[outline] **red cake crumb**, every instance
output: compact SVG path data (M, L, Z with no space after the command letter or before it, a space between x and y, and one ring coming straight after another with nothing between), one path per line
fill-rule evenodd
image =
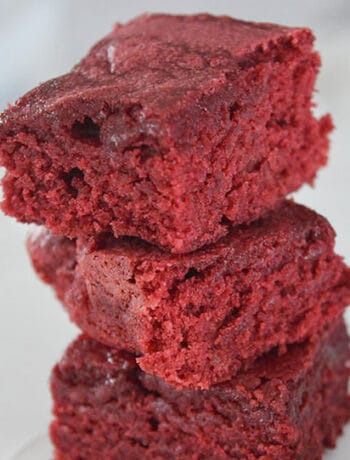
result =
M76 265L76 245L70 240L64 237L53 236L44 228L38 227L31 230L28 239L27 246L31 248L31 252L32 262L34 266L40 268L40 276L43 281L49 284L55 283L55 289L59 292L64 292L70 289L72 282ZM42 263L43 260L47 261L47 265Z
M70 73L40 85L3 113L0 120L0 162L7 170L3 183L4 195L3 210L21 221L44 224L56 234L84 238L111 231L117 236L136 236L177 253L189 252L216 240L228 232L228 223L235 225L252 221L271 209L288 194L306 182L311 183L318 169L326 162L329 132L332 127L329 116L317 120L312 113L312 93L320 61L313 49L314 38L310 30L247 22L209 15L173 16L159 14L142 16L124 25L116 25L113 31L96 45Z
M45 233L40 237L29 240L28 247L35 269L44 280L52 285L68 310L72 320L87 334L105 344L139 353L137 360L143 370L160 377L177 387L207 388L217 382L224 381L251 364L255 358L273 347L304 340L307 336L320 330L340 315L350 299L350 271L334 252L334 232L326 220L307 208L286 201L281 207L255 223L235 229L217 243L187 255L175 255L167 253L142 241L131 238L102 237L98 247L92 249L79 242L75 258L69 246L74 249L75 242L59 238ZM62 283L62 271L65 278Z
M349 397L347 393L349 349L349 342L343 322L337 322L335 328L318 340L288 346L286 353L280 356L274 351L256 362L250 370L209 390L177 390L158 379L141 372L131 354L104 346L82 335L69 347L60 363L54 369L51 380L55 419L51 427L51 437L55 444L55 460L148 460L222 460L231 458L249 460L259 459L272 460L320 460L324 447L334 447L337 438L350 414Z

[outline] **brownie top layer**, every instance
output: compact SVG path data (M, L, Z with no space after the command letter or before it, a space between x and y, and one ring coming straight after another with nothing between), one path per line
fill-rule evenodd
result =
M203 93L210 94L222 85L235 80L235 72L258 63L277 59L270 47L274 45L284 47L287 54L288 49L305 45L308 51L312 49L313 35L309 29L281 27L277 25L246 22L226 17L216 17L205 14L190 16L177 16L157 14L141 16L124 25L117 24L111 33L94 46L85 58L67 75L48 81L24 96L12 107L5 111L0 120L4 128L10 121L27 124L35 120L39 124L43 117L52 119L60 115L60 111L64 107L65 112L61 116L67 120L77 112L76 107L77 102L85 116L96 116L96 107L101 111L99 116L103 117L103 112L116 111L121 106L130 108L130 117L150 135L159 128L150 121L144 122L150 117L165 116L179 111L190 100ZM94 103L94 114L90 113L92 99ZM122 138L115 138L115 143L122 142Z

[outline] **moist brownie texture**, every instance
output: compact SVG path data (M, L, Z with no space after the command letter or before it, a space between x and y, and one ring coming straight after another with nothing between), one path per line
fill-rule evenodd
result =
M326 220L307 208L290 202L286 202L276 210L253 224L236 229L217 243L187 255L172 255L142 241L130 238L102 238L94 248L50 235L46 231L29 239L28 246L35 269L44 280L52 285L67 308L72 319L88 335L106 344L138 353L137 360L143 370L160 377L177 387L207 388L216 382L224 381L248 366L258 356L274 347L300 341L332 322L339 316L350 299L350 271L339 256L334 254L334 232ZM72 255L76 243L76 255Z
M320 62L318 54L313 51L313 34L307 29L245 22L229 18L204 15L190 16L144 15L124 25L116 25L113 31L96 45L70 73L45 83L27 94L2 114L0 122L0 162L7 170L3 183L4 195L3 210L21 221L44 224L56 234L84 238L104 232L113 232L115 236L135 236L164 247L175 253L189 252L216 240L229 231L228 223L235 225L252 221L274 206L287 194L306 182L312 182L317 171L326 161L331 120L328 116L317 120L311 112L314 83Z
M95 460L100 457L106 460L137 460L144 459L189 460L254 459L277 460L320 460L324 447L332 447L350 413L349 398L347 394L349 343L343 321L339 323L320 339L288 346L286 354L278 355L275 350L256 362L250 370L209 390L177 390L155 377L147 375L140 370L131 354L104 346L83 335L69 347L60 363L54 369L51 380L55 419L51 427L51 435L56 449L55 460Z

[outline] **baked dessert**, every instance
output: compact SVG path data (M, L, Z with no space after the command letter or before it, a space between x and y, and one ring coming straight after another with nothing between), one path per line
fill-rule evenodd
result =
M135 236L161 246L174 253L186 253L213 242L228 232L229 225L248 223L274 207L281 199L304 183L311 183L317 171L326 161L331 120L327 115L318 121L312 113L312 94L320 60L313 48L314 37L309 29L245 22L230 18L205 15L175 16L155 14L142 16L124 25L116 25L113 31L98 43L70 73L47 82L34 89L2 114L0 124L0 162L7 170L3 183L4 196L3 211L23 221L43 224L59 235L84 238L111 231L116 236Z
M172 255L137 239L104 237L94 247L50 235L46 230L28 239L28 247L34 267L43 280L51 284L66 307L72 320L87 334L105 344L138 353L137 361L144 371L158 376L176 387L207 388L218 382L227 380L240 370L248 367L256 357L276 346L282 349L286 344L301 341L334 321L350 301L350 271L334 252L334 232L326 220L309 209L291 202L286 202L276 210L248 226L236 228L219 242L187 255ZM72 256L76 244L76 254Z
M36 268L40 271L40 277L46 282L50 284L55 284L55 290L59 293L67 292L72 286L73 278L73 274L76 267L76 243L65 237L54 236L44 228L40 227L31 226L29 236L27 243L27 247L32 257L32 262Z
M332 331L319 339L289 346L282 356L275 350L257 361L250 370L209 390L177 390L157 378L143 373L136 364L134 356L123 351L107 347L85 336L80 337L69 347L60 363L54 369L51 381L55 419L51 427L51 435L56 451L55 460L93 460L100 458L107 460L162 460L221 460L230 458L282 460L320 460L324 447L333 447L343 425L349 419L350 409L347 387L349 370L346 364L349 358L349 342L343 322L338 321Z

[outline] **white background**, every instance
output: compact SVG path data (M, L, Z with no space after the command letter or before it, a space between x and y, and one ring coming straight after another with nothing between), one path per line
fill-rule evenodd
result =
M109 31L115 21L123 22L144 11L185 12L201 12L205 11L261 21L277 22L293 25L306 25L313 28L318 37L317 45L323 55L323 66L318 85L319 93L317 97L320 112L328 111L333 114L337 129L333 136L329 167L319 174L315 189L306 188L295 195L298 200L316 209L330 219L338 234L337 248L350 263L350 214L349 210L350 188L350 46L350 2L346 0L295 0L291 1L269 0L220 1L190 0L165 1L109 0L0 0L0 109L40 82L68 71L96 40ZM0 299L1 309L0 334L0 459L7 460L30 438L46 431L50 418L50 400L47 385L49 371L68 343L76 335L76 329L71 325L48 287L41 284L32 272L25 250L24 241L27 228L0 214ZM350 442L350 428L336 450L327 455L327 459L344 460L349 458Z

